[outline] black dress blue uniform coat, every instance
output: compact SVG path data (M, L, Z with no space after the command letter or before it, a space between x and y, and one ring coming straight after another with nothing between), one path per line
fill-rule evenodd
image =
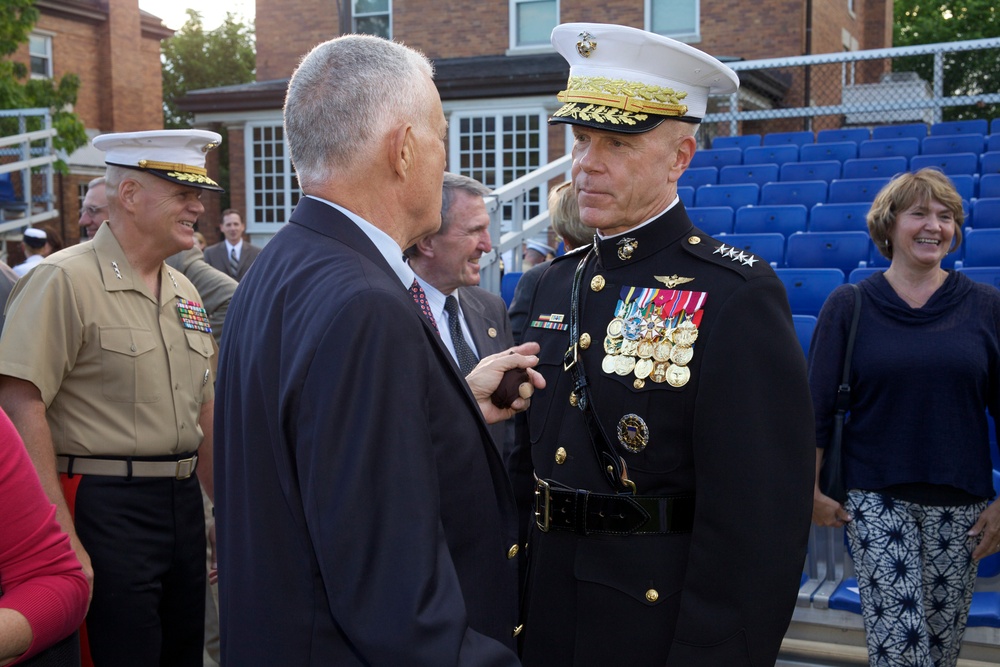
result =
M796 338L783 285L765 261L719 250L721 243L693 227L680 201L657 220L617 237L600 240L582 275L580 331L593 339L580 353L600 423L623 457L640 496L695 495L693 530L684 534L582 535L563 530L539 531L532 521L525 606L522 659L525 666L608 665L691 667L760 667L773 665L793 610L803 566L810 521L815 460L813 422L804 357ZM534 394L512 464L523 512L533 500L531 472L574 489L614 493L595 457L582 411L569 403L573 380L562 360L570 344L569 331L530 325L542 316L560 314L569 322L571 285L578 262L589 247L556 259L539 280L523 340L541 343L539 369L548 385ZM693 278L672 288L707 293L687 383L681 387L602 372L605 332L614 315L622 286L667 289L657 278ZM618 445L617 423L628 414L638 415L648 426L648 446L639 454ZM627 260L617 254L622 238L631 238L635 249ZM596 274L606 281L598 292L591 284Z
M216 480L222 658L228 665L516 665L513 633L517 618L517 558L509 550L517 540L516 513L510 484L474 399L428 322L376 247L351 220L326 203L303 197L286 226L268 244L232 300L222 344L216 405Z

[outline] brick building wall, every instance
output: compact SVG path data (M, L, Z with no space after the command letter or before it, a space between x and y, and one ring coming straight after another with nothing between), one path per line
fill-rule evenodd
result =
M257 48L256 77L259 82L290 77L301 58L314 46L339 34L339 23L336 8L339 3L320 0L257 1L255 23Z

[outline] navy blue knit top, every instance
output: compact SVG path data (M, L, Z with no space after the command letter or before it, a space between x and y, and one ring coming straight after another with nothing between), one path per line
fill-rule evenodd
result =
M944 485L978 498L994 497L986 409L995 417L1000 413L1000 289L977 283L960 273L952 272L922 308L913 309L898 296L880 271L861 282L862 305L851 370L851 408L845 423L842 445L846 487L875 491L906 485ZM854 291L847 285L835 289L822 308L810 347L810 383L817 425L817 444L825 446L832 433L836 387L841 379L847 338L854 306Z

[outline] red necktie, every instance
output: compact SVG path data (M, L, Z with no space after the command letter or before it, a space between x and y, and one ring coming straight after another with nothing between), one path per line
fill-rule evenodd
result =
M434 328L439 333L437 325L429 304L425 293L415 278L409 290L410 295Z

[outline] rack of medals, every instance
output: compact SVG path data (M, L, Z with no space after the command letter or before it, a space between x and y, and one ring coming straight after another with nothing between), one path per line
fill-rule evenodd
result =
M707 294L702 292L623 286L613 318L607 326L602 367L603 372L624 377L634 374L636 387L641 388L647 379L656 383L666 382L677 388L687 384L691 377L688 365L694 356L694 346L699 334L698 328Z

